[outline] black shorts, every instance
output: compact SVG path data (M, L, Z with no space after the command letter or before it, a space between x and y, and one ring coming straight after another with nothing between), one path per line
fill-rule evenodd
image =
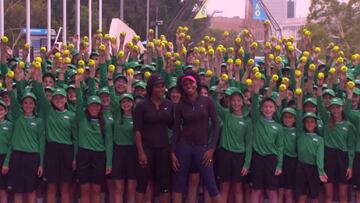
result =
M73 179L72 163L74 154L73 153L73 145L56 143L54 142L47 142L46 146L44 158L44 174L43 179L46 183L53 184L58 184L71 183Z
M232 152L222 148L218 149L217 148L216 156L215 169L216 173L216 177L219 182L243 182L245 181L245 177L241 175L242 168L244 164L245 157L245 153L240 153Z
M328 182L331 183L335 183L346 184L350 182L347 179L346 174L348 166L348 153L340 150L327 147L325 147L324 156L324 166L325 172L328 177Z
M137 156L136 151L136 147L134 146L126 146L114 145L112 171L111 178L115 180L135 180L136 178Z
M353 177L352 179L353 189L357 191L360 191L360 152L357 152L356 151L355 156L353 163Z
M40 162L40 157L39 153L34 153L18 151L12 151L11 157L9 165L8 185L8 189L9 189L16 193L26 193L35 191L39 185L40 179L37 174L38 169Z
M279 177L279 187L282 188L287 189L291 189L291 190L295 189L295 178L297 163L297 159L295 158L284 155L283 160L282 169L282 173Z
M296 170L295 185L296 196L304 195L308 195L313 199L319 198L319 194L321 186L321 182L320 180L318 171L316 166L299 162L298 162Z
M7 182L7 176L2 174L1 172L0 175L0 190L5 190L7 187L6 188L7 184L6 186ZM2 168L4 160L5 160L6 156L6 154L0 154L0 168Z
M100 185L104 182L105 178L106 162L106 156L104 151L94 151L86 149L80 148L79 149L77 155L76 163L77 171L77 176L79 184L96 184Z
M251 188L259 190L263 189L272 190L277 190L279 187L279 177L275 175L276 166L277 162L277 156L275 155L270 155L262 156L257 153L258 152L253 151L251 164L250 171L250 183Z
M145 193L149 182L149 180L153 180L155 185L159 188L160 193L169 193L170 177L170 147L152 148L144 146L144 150L147 157L147 168L142 168L137 162L137 179L136 177L137 182L136 191L139 193Z

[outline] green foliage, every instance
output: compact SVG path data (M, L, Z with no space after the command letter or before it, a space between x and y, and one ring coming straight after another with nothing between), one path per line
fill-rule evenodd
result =
M312 41L314 46L320 46L324 48L329 44L327 43L333 42L341 46L342 49L346 54L348 56L355 52L360 52L360 37L359 33L360 29L360 0L351 0L347 3L341 3L336 0L312 0L310 8L310 13L307 20L308 21L306 26L312 33Z

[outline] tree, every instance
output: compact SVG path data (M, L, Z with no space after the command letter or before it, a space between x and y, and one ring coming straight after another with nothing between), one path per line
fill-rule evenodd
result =
M312 0L310 8L310 13L307 19L306 27L312 31L312 36L313 44L319 46L326 47L329 42L333 42L340 45L344 52L348 55L352 53L360 51L360 35L358 34L360 30L360 24L358 23L360 19L360 0L350 0L346 3L335 0Z

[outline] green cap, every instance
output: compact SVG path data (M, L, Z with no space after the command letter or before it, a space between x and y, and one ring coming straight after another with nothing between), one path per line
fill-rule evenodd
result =
M339 98L332 98L330 101L330 106L333 105L337 105L342 106L343 105L343 101Z
M135 68L141 67L141 63L140 65L138 61L131 61L127 63L126 64L127 69L130 68L136 69Z
M120 102L124 99L129 99L133 101L134 99L132 95L133 94L125 93L121 95L119 100Z
M134 84L134 88L141 88L146 89L146 83L142 81L138 81L138 82Z
M335 97L335 93L334 90L330 89L325 89L323 92L322 96L323 94L323 96L327 94L332 95L330 96Z
M356 79L355 82L356 85L360 85L360 80L358 79Z
M114 81L115 81L121 78L125 79L126 83L128 81L125 75L121 74L119 74L115 76Z
M103 88L99 89L97 93L99 96L104 93L109 95L110 93L109 88L107 87L101 87Z
M215 92L215 91L217 87L218 86L214 85L209 88L209 92Z
M75 55L79 54L78 50L74 48L74 50L73 48L70 52L72 56L77 56Z
M154 66L146 64L146 65L143 66L143 67L139 70L143 72L146 71L155 72L156 70L156 68Z
M54 87L48 86L44 88L45 91L49 91L54 92Z
M353 94L360 96L360 89L358 88L354 88L353 90Z
M314 98L310 97L310 98L305 99L303 104L306 105L304 104L310 103L316 106L317 106L317 100Z
M296 116L296 113L294 108L287 107L283 109L281 113L283 115L285 113L289 113L295 116Z
M89 105L93 103L101 104L101 101L99 97L97 96L90 96L87 100L87 105Z
M55 88L52 94L52 96L61 95L65 97L67 96L67 94L65 90L66 89L60 88Z
M312 112L308 112L304 114L303 119L310 118L314 118L316 121L317 117L316 114Z
M235 87L228 87L228 88L224 90L224 94L230 96L231 96L233 92L237 90L237 88Z
M29 97L36 101L37 98L36 97L32 92L27 92L22 96L21 100L23 101L25 98Z
M272 92L271 96L269 97L264 97L262 100L262 102L266 100L269 100L275 103L276 104L277 104L277 100L279 95L277 92Z
M93 49L89 57L91 58L93 56L100 56L99 52L97 50Z
M192 65L187 65L183 67L183 69L184 71L188 69L192 69Z
M4 108L8 108L7 107L6 103L2 100L0 100L0 105L4 107Z
M243 98L243 95L241 91L237 88L235 90L234 88L231 94L231 96L236 95L234 94L239 95Z
M73 84L71 84L66 87L66 91L70 89L71 88L75 89L75 85Z

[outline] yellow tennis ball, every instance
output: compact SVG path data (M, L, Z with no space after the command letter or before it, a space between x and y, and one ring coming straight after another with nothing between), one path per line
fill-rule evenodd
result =
M340 51L340 47L338 46L334 46L332 49L332 51L336 52Z
M91 58L88 62L88 66L94 66L95 65L95 61L92 59Z
M115 70L115 66L112 64L111 63L108 67L108 71L110 72L114 72Z
M314 50L315 53L319 53L321 50L321 48L319 47L315 47Z
M336 71L337 70L333 67L332 66L329 70L329 74L334 74Z
M344 61L345 60L341 57L338 57L336 62L339 63L343 63Z
M9 70L6 75L8 78L13 78L14 76L14 72L10 70Z
M238 50L238 54L242 56L242 54L243 56L245 52L243 48L242 47Z
M212 43L216 42L216 38L215 37L211 37L210 40L211 44Z
M70 57L66 57L65 60L66 65L67 64L71 64L71 58Z
M212 56L213 56L215 52L214 49L210 49L208 52L209 55Z
M148 71L147 70L144 74L145 78L149 78L151 75L152 74Z
M342 66L340 70L341 70L342 73L346 73L348 70L347 66Z
M213 71L211 70L207 70L205 74L207 77L211 77L213 75Z
M179 67L180 65L181 67L181 61L180 60L176 60L175 62L175 66Z
M63 55L65 56L69 56L70 55L70 51L66 49L66 50L63 51Z
M84 74L85 71L84 68L78 68L77 71L78 76L79 75Z
M180 57L179 53L175 52L174 55L175 58L179 58Z
M226 31L223 33L224 37L228 37L229 36L229 32L227 31Z
M317 76L318 79L320 80L324 79L325 76L323 72L319 72Z
M23 61L19 61L18 65L19 67L19 68L23 69L25 67L25 63Z
M296 96L297 95L301 95L302 93L302 89L300 88L296 88L295 91Z
M288 87L284 84L282 84L279 86L279 90L282 92L284 92L287 88Z
M166 52L165 55L165 57L170 58L172 55L172 53L170 52Z
M285 77L283 77L281 82L284 84L288 84L289 82L289 78Z
M235 40L235 44L239 44L238 45L241 43L242 39L240 37L236 37Z
M298 79L299 78L302 76L302 72L299 70L295 70L295 75Z
M85 64L84 60L79 60L78 62L78 66L83 67Z
M275 73L272 77L272 81L277 82L279 78L280 77L276 74Z
M74 44L72 43L71 42L68 46L68 50L69 49L71 50L75 48Z
M316 65L314 64L310 64L309 66L309 70L313 72L316 70Z
M247 63L249 64L247 65L254 65L255 62L254 59L249 59Z
M56 52L58 53L55 53L55 58L58 59L61 57L61 53L60 52Z
M227 64L232 65L234 63L233 59L229 58L227 61Z
M306 56L302 56L300 59L300 60L302 63L306 63L308 59Z
M37 61L34 62L34 67L37 69L41 69L41 63Z
M282 57L281 56L277 56L275 59L276 64L277 63L281 63L282 61Z
M110 43L115 43L117 39L115 36L111 36L110 41L112 42Z
M149 29L149 34L154 34L154 30L153 29Z
M88 36L84 36L83 38L84 42L88 42Z
M268 57L270 60L274 60L275 58L276 57L272 54L269 54Z
M295 49L293 45L289 45L291 46L288 46L288 50L291 52L293 52Z
M275 48L276 51L281 51L281 46L280 45L276 45Z
M105 51L106 50L106 46L103 44L102 43L99 47L100 52L101 51Z
M267 48L271 48L271 43L269 42L265 42L265 47Z
M30 44L26 43L24 46L24 47L26 50L30 49Z
M44 53L46 52L46 47L41 47L40 50L43 54Z
M349 89L353 89L355 87L355 83L353 81L349 81L347 82L347 86Z
M256 42L252 42L251 47L256 48L258 47L258 43Z
M42 63L42 58L40 57L35 57L34 61L41 63Z
M131 75L134 74L134 70L132 68L128 68L130 69L126 69L128 70L126 71L127 75Z
M245 83L246 83L247 86L251 86L252 84L252 80L250 79L246 79Z
M255 73L259 72L259 68L255 66L255 68L254 66L252 70L253 72L254 73Z
M260 72L256 72L255 74L255 78L258 79L259 79L263 76L262 75Z
M222 73L221 78L223 81L227 81L229 78L227 74L223 74Z
M240 66L242 63L241 59L236 59L235 61L235 65Z
M8 37L7 36L3 36L2 35L1 40L4 44L7 44L8 42Z
M304 51L302 55L306 57L309 57L310 56L310 52L308 51Z
M271 24L270 20L265 20L264 23L266 25L270 25Z
M121 58L123 58L125 56L125 52L123 51L119 51L118 53L118 57Z
M199 59L195 59L193 62L194 65L196 66L200 65L200 60Z
M104 37L105 40L110 40L111 38L109 34L105 34Z
M228 53L233 53L234 52L234 48L232 47L230 47L226 50L228 50Z
M121 37L125 37L126 36L126 32L121 32L120 35Z
M247 36L249 35L249 30L248 29L244 29L243 32L244 35Z

